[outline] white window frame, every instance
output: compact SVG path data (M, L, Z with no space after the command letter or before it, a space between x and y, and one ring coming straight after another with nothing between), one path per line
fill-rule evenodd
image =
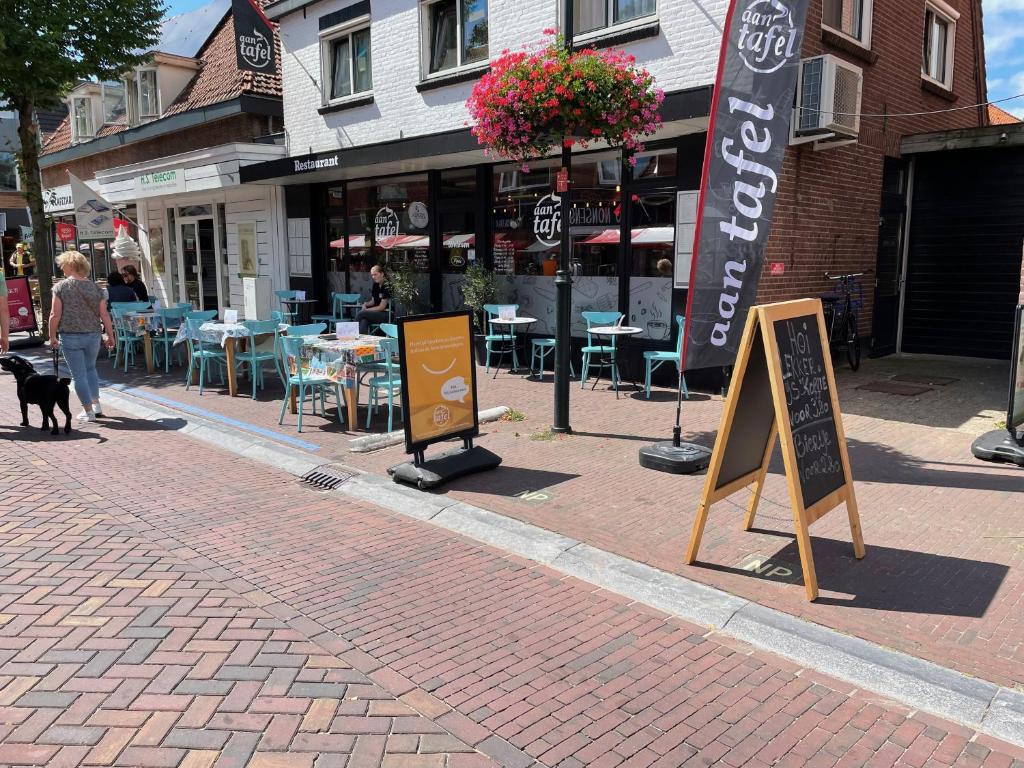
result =
M139 96L137 79L133 73L127 76L122 80L125 90L125 111L127 123L131 127L138 126L140 122L139 113Z
M932 76L926 71L922 48L921 76L925 80L952 92L953 84L953 71L956 35L956 26L960 14L946 3L941 0L928 0L925 4L925 19L929 11L947 23L945 47L945 69L947 80L943 81ZM923 42L927 42L930 31L927 27L924 31L925 38Z
M159 71L157 67L139 67L135 73L135 80L138 96L137 106L139 123L143 123L158 119L162 116L163 112L160 90L160 84ZM142 95L142 86L143 72L154 72L154 88L156 100L156 108L157 110L155 114L142 114L142 107L143 100Z
M430 73L431 34L431 22L430 18L432 6L445 0L420 0L420 50L422 79L426 80L447 77L458 73L480 69L484 69L489 65L491 45L491 4L494 0L488 0L487 18L488 28L488 55L480 60L467 63L463 61L464 54L462 37L463 29L461 0L455 0L457 25L456 26L456 51L457 65Z
M862 16L861 21L862 33L862 37L858 38L826 23L824 15L824 8L822 5L822 12L821 27L870 51L871 45L872 22L873 16L873 0L862 0Z
M106 92L108 88L114 85L113 83L102 83L100 96L102 124L105 125L109 124L107 118L107 96ZM123 81L122 82L121 86L124 90L125 108L125 117L127 120L128 111L127 106L128 90Z
M321 88L322 106L331 106L365 98L373 95L373 34L371 28L371 16L365 15L320 32ZM331 49L334 42L345 37L349 37L349 57L351 94L331 99L331 74L332 66ZM370 51L371 83L369 90L355 91L355 77L353 56L352 35L365 30L370 31Z
M77 143L90 140L95 137L96 131L94 110L91 96L72 96L71 101L70 110L72 131L72 143ZM87 134L83 134L79 129L78 121L76 111L76 107L79 102L84 102L86 106L86 113L88 120L88 126L91 131Z
M590 40L639 27L645 27L658 21L660 13L660 6L667 0L655 0L655 9L653 13L641 16L622 22L614 22L614 7L616 0L605 0L607 17L609 23L605 26L585 32L574 32L574 43L584 43ZM564 3L559 0L558 5L558 17L561 25L564 26ZM574 19L574 26L578 27L578 20Z

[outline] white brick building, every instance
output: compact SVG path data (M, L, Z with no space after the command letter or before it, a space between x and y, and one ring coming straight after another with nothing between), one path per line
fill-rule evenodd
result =
M287 158L242 169L243 182L284 186L290 248L291 285L327 302L334 291L369 292L368 269L375 263L411 263L418 274L421 310L459 308L461 273L476 260L502 275L503 301L519 304L521 312L539 319L531 331L541 336L554 334L554 244L536 236L545 196L554 192L555 159L534 162L530 174L489 161L470 134L466 101L476 81L501 51L541 42L545 28L558 28L561 0L281 0L266 7L267 15L279 24ZM726 0L697 4L671 0L584 0L576 2L576 44L629 50L666 93L662 128L632 173L617 150L573 154L574 209L570 211L574 282L574 334L584 335L583 310L619 310L646 331L634 348L670 348L678 337L675 318L683 309L695 195L698 184Z

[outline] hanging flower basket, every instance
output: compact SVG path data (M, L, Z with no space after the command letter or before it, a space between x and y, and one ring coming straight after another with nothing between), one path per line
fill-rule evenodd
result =
M586 148L591 141L603 141L612 146L625 148L630 156L643 149L642 139L655 133L661 124L659 108L664 99L663 90L654 87L654 79L646 70L636 67L634 57L621 51L585 49L570 53L553 30L545 30L546 39L537 51L505 51L490 65L490 71L477 82L466 105L475 123L472 132L488 153L519 162L542 156L565 141L575 142Z

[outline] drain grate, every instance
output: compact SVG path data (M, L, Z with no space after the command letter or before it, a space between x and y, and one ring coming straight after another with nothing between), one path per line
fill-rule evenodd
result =
M316 468L299 479L299 483L313 489L325 491L336 489L347 480L354 476L354 473L339 465L325 465Z

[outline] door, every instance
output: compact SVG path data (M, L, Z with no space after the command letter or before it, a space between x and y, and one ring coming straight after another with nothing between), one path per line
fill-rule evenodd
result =
M201 310L220 310L216 233L213 218L198 218L194 219L183 219L179 224L179 239L182 255L184 300Z
M904 282L903 265L904 238L907 207L907 191L909 171L909 162L903 159L886 157L884 161L875 275L873 322L870 357L879 357L897 352L900 308Z

